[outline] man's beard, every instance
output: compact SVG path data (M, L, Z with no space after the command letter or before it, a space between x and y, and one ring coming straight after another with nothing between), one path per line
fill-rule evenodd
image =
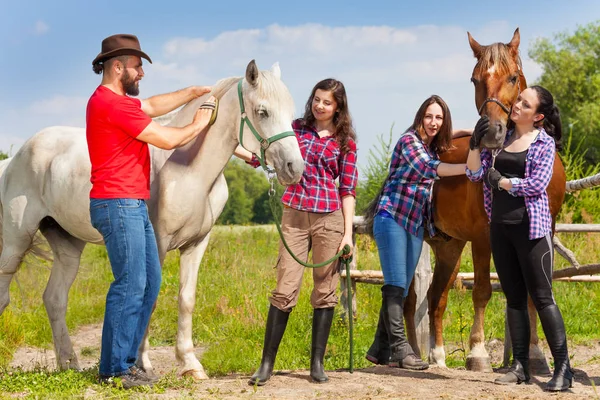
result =
M123 75L121 78L121 83L126 94L130 96L138 96L139 94L139 87L136 80L132 79L127 70L126 68Z

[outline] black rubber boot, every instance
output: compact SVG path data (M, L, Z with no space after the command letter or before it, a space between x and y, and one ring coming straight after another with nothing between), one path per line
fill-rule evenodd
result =
M387 330L391 349L389 366L415 370L422 370L427 369L429 365L417 356L408 342L405 335L405 330L403 314L404 296L404 289L400 287L388 285L382 286L382 293L385 298L386 312L384 313L386 330Z
M553 392L564 391L572 387L573 383L573 372L570 366L564 322L558 306L554 304L538 311L538 312L546 338L554 360L554 371L552 379L546 385L545 390Z
M323 383L329 380L324 371L323 361L327 343L334 314L334 308L327 308L323 309L314 309L313 317L311 359L310 375L313 380L318 383Z
M269 380L271 376L279 345L284 334L286 328L290 313L282 311L271 304L269 310L265 334L262 358L260 368L250 377L248 384L262 386Z
M374 340L366 355L366 359L374 364L383 365L388 365L391 353L388 335L385 326L385 318L384 313L386 308L385 303L385 299L382 295L382 302L377 327L374 338Z
M509 371L503 376L495 380L494 383L504 385L527 383L530 379L529 370L529 355L530 333L530 325L529 314L527 308L523 310L519 310L507 307L506 317L508 323L509 331L512 343L513 357L513 363Z

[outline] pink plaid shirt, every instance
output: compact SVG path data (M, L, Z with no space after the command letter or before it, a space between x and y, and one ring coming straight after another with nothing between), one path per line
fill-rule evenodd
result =
M335 211L342 208L341 198L349 195L355 197L358 180L356 145L351 139L348 143L349 147L349 152L342 153L336 139L330 136L321 138L313 127L305 126L300 118L292 123L305 164L305 170L298 184L288 185L282 197L283 204L295 209L305 211L317 213L326 213ZM255 167L260 165L254 155L252 160L249 164ZM335 184L338 179L339 185Z

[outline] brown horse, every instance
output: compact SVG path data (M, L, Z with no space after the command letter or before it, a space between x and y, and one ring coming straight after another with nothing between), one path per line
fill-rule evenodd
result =
M443 345L442 326L443 315L447 304L448 292L452 286L459 271L461 254L466 242L471 242L475 278L472 293L474 308L474 321L471 329L467 359L467 369L479 371L492 371L489 356L484 345L484 313L492 292L490 280L490 260L491 254L488 218L484 209L482 183L472 183L465 176L441 178L434 186L434 220L437 228L450 237L447 241L438 237L427 240L434 252L435 266L432 283L428 293L430 320L431 347L429 357L430 363L445 367L445 353ZM482 140L482 145L488 148L500 148L504 141L510 108L518 95L526 86L519 55L520 37L518 27L508 44L498 43L482 46L468 33L469 42L477 61L470 78L475 87L475 104L480 115L487 115L490 120L490 130ZM553 222L561 207L565 193L566 177L562 161L556 156L552 179L547 190ZM466 163L469 147L469 137L464 137L453 140L454 149L441 155L442 161L450 163ZM535 309L530 306L530 316L533 320L530 353L532 368L547 368L544 356L537 346L536 317ZM412 292L407 300L405 316L410 344L418 351L414 326L414 308L416 297Z

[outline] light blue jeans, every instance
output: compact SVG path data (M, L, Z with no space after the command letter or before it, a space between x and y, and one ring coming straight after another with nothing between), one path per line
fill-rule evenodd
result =
M374 236L378 249L381 267L384 277L384 284L405 288L405 294L406 294L414 276L422 248L423 242L423 227L418 228L418 236L412 235L396 222L396 220L387 211L381 211L374 217L374 224L373 228Z
M90 212L92 224L103 236L114 277L107 295L101 346L99 372L101 376L118 376L128 373L130 367L135 364L139 347L143 339L161 285L161 269L153 227L149 219L147 207L144 200L128 199L90 199Z

